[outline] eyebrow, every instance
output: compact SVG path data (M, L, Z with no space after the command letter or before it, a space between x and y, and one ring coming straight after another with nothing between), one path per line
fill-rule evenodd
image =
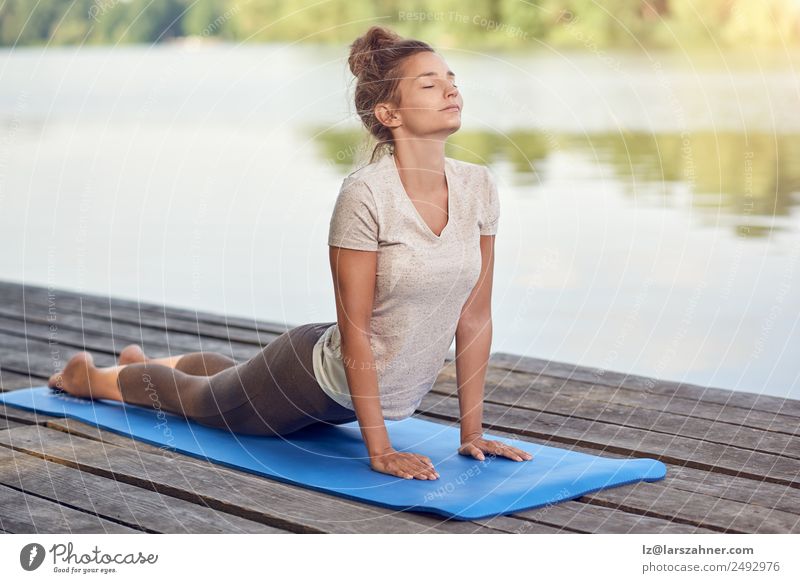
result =
M413 78L415 79L414 80L418 79L419 77L426 76L433 76L437 75L435 71L430 71L428 72L422 73ZM446 75L449 76L455 77L455 75L452 71L448 70Z

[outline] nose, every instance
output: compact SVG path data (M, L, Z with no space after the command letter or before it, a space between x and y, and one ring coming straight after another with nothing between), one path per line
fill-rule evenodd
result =
M449 98L449 96L458 94L458 90L454 83L451 82L447 91L447 95Z

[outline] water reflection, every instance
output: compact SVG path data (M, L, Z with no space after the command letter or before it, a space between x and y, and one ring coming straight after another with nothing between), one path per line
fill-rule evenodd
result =
M675 206L672 199L687 191L691 194L690 209L708 224L729 228L738 235L750 238L764 238L777 231L796 230L798 224L774 219L790 216L800 201L800 135L723 132L650 133L623 131L586 135L521 131L505 134L462 131L448 139L446 155L463 160L488 165L501 159L512 170L516 185L541 185L548 181L546 160L557 151L579 155L594 165L598 180L614 180L632 203L656 207ZM322 159L348 169L361 157L360 142L364 134L359 130L332 130L317 127L314 131Z

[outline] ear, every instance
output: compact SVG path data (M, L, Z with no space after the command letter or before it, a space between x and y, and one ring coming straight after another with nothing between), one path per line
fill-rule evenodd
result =
M383 102L376 105L374 113L379 122L385 126L391 128L395 128L402 125L402 120L398 111L391 107L391 103Z

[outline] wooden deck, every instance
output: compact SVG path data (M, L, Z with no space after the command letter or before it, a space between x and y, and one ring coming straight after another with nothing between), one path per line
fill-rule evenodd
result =
M484 419L488 432L608 457L651 457L668 465L667 478L604 490L578 499L494 519L460 522L420 512L397 512L289 485L164 450L74 420L43 416L0 405L0 531L15 533L94 533L109 532L204 533L337 532L402 533L421 532L486 533L800 533L800 441L796 435L800 414L800 401L659 381L560 363L495 352L488 371ZM245 361L288 326L0 281L0 388L4 391L45 384L49 375L78 350L90 350L99 366L113 365L117 354L127 343L141 343L148 354L159 356L211 349ZM454 365L450 361L416 415L441 423L456 424L458 413Z

